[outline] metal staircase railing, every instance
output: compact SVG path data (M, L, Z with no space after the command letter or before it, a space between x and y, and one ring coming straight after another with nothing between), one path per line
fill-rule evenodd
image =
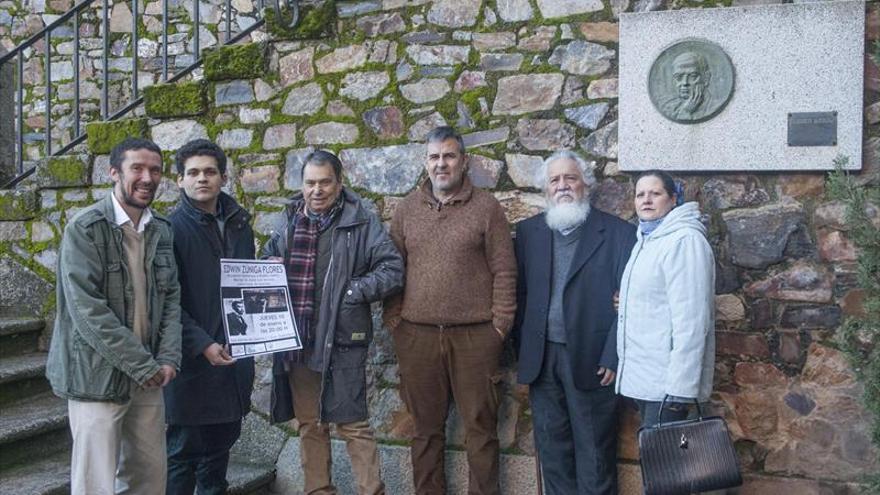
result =
M110 108L109 89L111 41L110 18L108 0L83 0L8 53L0 56L0 74L7 64L14 64L14 100L15 140L14 147L15 177L0 187L0 189L13 187L35 171L36 164L25 170L24 149L25 134L24 87L25 60L27 51L43 40L43 47L45 91L45 121L43 157L62 155L84 141L86 137L82 118L80 26L84 12L95 3L101 2L101 36L102 42L101 67L100 118L105 121L113 121L128 114L144 102L138 86L140 72L138 50L140 13L137 0L131 0L132 23L130 32L132 57L129 102L120 108ZM73 30L73 71L72 140L57 149L52 149L53 84L52 79L52 45L53 33L72 22ZM161 75L160 82L173 83L192 73L203 61L199 44L201 26L199 0L192 0L192 51L195 61L178 71L169 73L169 0L162 0L161 62ZM227 45L236 43L264 25L266 19L262 14L265 0L258 0L256 22L236 33L232 32L232 18L233 8L231 0L225 0L223 6L225 17L225 36L222 44ZM270 0L280 19L281 1L285 1L287 9L294 15L291 25L295 25L299 16L298 0Z

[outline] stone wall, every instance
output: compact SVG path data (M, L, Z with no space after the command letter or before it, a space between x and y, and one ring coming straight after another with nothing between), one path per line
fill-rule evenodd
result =
M621 12L703 6L695 2L644 0L573 1L557 0L376 0L337 3L336 36L312 41L284 41L220 51L204 72L208 77L179 90L157 86L148 95L146 120L129 122L128 132L147 134L169 153L167 176L156 205L164 211L178 199L169 156L187 140L201 136L216 140L231 156L230 190L253 214L260 243L266 239L288 196L299 188L300 160L313 147L329 148L341 154L349 185L362 193L387 220L402 197L423 178L423 136L431 127L448 122L463 132L471 153L471 177L478 185L493 190L514 223L539 211L543 203L531 177L541 158L560 148L574 148L590 157L598 177L595 205L628 220L633 217L631 177L617 168L617 17ZM683 175L687 196L700 202L717 260L717 358L712 410L728 419L748 482L743 494L775 493L784 488L795 493L855 493L854 481L879 469L877 449L870 443L869 416L860 403L861 388L834 343L834 332L844 317L861 312L861 292L855 281L855 261L859 254L848 239L843 206L825 196L825 176L820 173L764 173L719 175L706 172ZM48 163L25 190L0 192L0 284L5 310L48 311L61 228L75 211L108 193L107 148L118 136L118 124L90 128L90 146L83 154ZM383 442L404 442L412 425L397 392L397 369L387 332L378 331L369 362L371 420ZM534 454L526 391L514 385L514 364L508 356L499 433L506 453ZM880 72L872 58L866 59L864 184L879 185L877 152L880 145ZM628 405L621 423L620 463L631 466L638 456L633 436L637 418ZM258 411L266 412L270 374L263 360L254 397ZM880 36L880 8L868 3L868 52ZM449 423L449 444L460 447L465 440L458 421ZM733 5L764 2L734 0Z

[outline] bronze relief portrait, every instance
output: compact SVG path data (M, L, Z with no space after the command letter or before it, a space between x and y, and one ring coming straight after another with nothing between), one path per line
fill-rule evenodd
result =
M674 44L662 51L651 67L648 79L648 90L653 105L663 116L672 121L683 124L695 124L709 120L720 113L733 95L734 85L734 68L729 58L722 48L711 42L700 40L686 40Z

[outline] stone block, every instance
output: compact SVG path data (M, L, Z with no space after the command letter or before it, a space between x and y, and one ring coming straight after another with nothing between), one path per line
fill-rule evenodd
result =
M480 56L480 68L485 71L518 71L522 65L524 58L523 54L515 53L487 53Z
M253 140L254 131L251 129L245 129L228 129L220 132L216 138L216 142L218 146L224 149L244 149L249 147Z
M504 156L507 164L507 172L517 187L529 187L539 189L543 187L543 180L539 180L537 175L540 170L544 159L540 156L520 154L508 154Z
M498 12L498 16L505 22L514 22L527 21L532 19L534 14L531 6L529 0L496 0L496 8Z
M281 84L285 87L299 82L310 80L314 78L315 70L313 66L314 56L314 47L310 46L298 51L286 55L279 60L279 71L281 80Z
M214 103L217 106L222 106L244 104L254 101L255 97L253 87L250 81L242 80L237 80L228 82L215 84Z
M445 119L439 112L432 112L432 113L418 120L410 127L408 135L410 141L422 142L430 131L437 127L448 125Z
M280 172L277 166L271 165L267 165L243 169L240 171L239 182L242 188L245 193L273 193L279 190L279 184Z
M509 137L510 131L509 127L505 126L492 129L462 135L463 142L466 148L470 148L483 146L493 144L506 142Z
M323 74L341 72L346 72L361 67L367 62L368 53L368 45L361 44L338 48L317 60L316 65L319 74Z
M612 99L618 97L618 90L619 82L617 78L609 78L591 81L587 88L586 94L588 99Z
M482 0L445 0L441 2L434 2L427 15L428 22L441 26L453 28L457 28L471 26L475 25L482 4Z
M304 141L308 144L313 145L340 144L354 144L359 136L359 131L357 125L337 122L325 122L311 126L306 129L303 134Z
M766 278L745 285L745 294L750 297L764 297L777 300L822 303L831 303L834 277L827 267L806 261L797 261L788 268L770 275Z
M518 44L518 49L530 52L545 52L549 50L556 33L556 26L540 26L535 29L535 33L530 36L523 37Z
M593 195L593 204L599 209L606 212L628 221L633 218L635 211L633 199L634 191L633 185L628 181L620 181L608 178L596 184L596 189ZM588 162L588 163L594 170L597 162Z
M88 155L66 155L43 159L37 167L36 173L32 178L32 183L41 188L54 188L89 186L91 174L91 166Z
M789 238L805 221L805 214L801 205L797 203L778 203L752 209L734 210L722 213L722 220L727 228L729 249L733 263L742 267L763 269L782 260Z
M391 80L389 74L384 71L372 71L368 72L355 72L346 74L342 80L339 95L361 101L368 100L377 96L388 86Z
M517 123L516 130L520 144L529 150L546 150L553 151L563 149L572 149L575 145L575 127L555 119L522 119Z
M109 154L114 146L118 144L128 137L146 137L148 131L147 120L139 118L137 119L127 119L112 121L87 123L86 128L88 149L93 154Z
M382 194L404 194L414 187L424 167L425 147L421 144L411 144L409 145L390 146L375 148L356 148L342 150L339 156L352 186L361 187L370 191Z
M609 110L610 104L603 102L583 106L565 109L564 114L567 119L573 122L580 128L592 130L596 129Z
M40 315L44 311L47 299L52 293L54 289L53 285L10 256L5 255L0 258L0 292L3 296L0 300L0 314L5 315L23 316L30 315Z
M507 220L512 225L520 221L531 217L543 211L546 205L546 201L543 194L522 192L522 191L515 190L513 191L495 192L494 195L504 209Z
M496 187L501 172L503 168L504 162L480 155L476 154L468 154L468 174L473 185L481 188L492 189Z
M246 44L225 45L203 51L204 62L203 66L205 78L210 81L245 79L255 79L265 75L268 58L266 54L267 48L265 44L257 43L250 43Z
M415 44L407 47L406 52L415 64L420 65L444 65L467 64L471 49L469 46L454 45L423 45Z
M537 4L542 16L546 19L556 18L588 13L603 10L604 6L601 0L537 0Z
M320 86L316 83L310 83L304 86L293 88L288 94L281 111L286 115L312 115L318 112L324 105L324 95Z
M40 206L39 196L36 190L20 188L18 189L8 189L0 190L0 221L7 221L28 220L36 217L38 211Z
M0 221L0 243L25 240L28 238L28 235L25 222L21 221Z
M720 355L744 356L762 359L766 359L770 357L769 345L764 335L759 334L736 332L716 331L716 352Z
M402 96L411 102L418 104L430 103L439 100L449 92L450 88L448 82L444 79L424 79L413 83L401 85L400 89Z
M188 142L195 139L208 139L207 131L203 125L193 120L176 120L163 122L152 127L151 131L153 141L164 151L174 151L178 149Z
M263 149L270 150L293 147L296 143L296 124L280 124L266 129L263 139Z
M405 124L403 118L403 114L399 108L395 106L388 106L386 107L379 107L368 110L362 116L364 122L371 131L380 139L389 139L401 137L405 131Z
M619 36L619 25L615 22L586 22L578 24L578 28L586 40L602 43L617 43Z
M385 13L376 15L361 17L355 22L358 29L362 30L367 37L373 37L388 34L406 31L406 23L403 17L397 12Z
M493 33L474 33L472 41L474 48L482 52L501 51L516 46L516 34L512 32L495 32Z
M618 158L618 121L614 120L605 126L598 129L589 135L580 142L580 147L590 155L614 159Z
M548 61L550 64L559 66L562 71L572 74L591 76L605 73L611 66L610 62L615 56L615 51L600 44L577 40L565 45L558 46L553 52Z
M813 2L809 3L732 8L668 10L621 15L619 57L621 141L628 144L621 150L620 167L625 171L665 168L682 171L805 170L829 170L838 155L850 156L847 168L855 170L862 168L863 89L861 83L865 70L864 5L857 2ZM660 47L670 46L685 38L706 40L722 48L735 68L734 96L717 115L703 122L681 124L668 119L657 110L645 86ZM837 111L837 141L835 146L792 147L787 142L788 112ZM661 92L676 98L671 72L660 76ZM714 69L712 80L720 83L719 68ZM804 106L803 102L822 102Z
M492 113L496 115L515 115L552 109L560 95L564 79L563 74L541 74L519 75L505 77L498 80L497 94L493 106Z
M183 117L201 115L207 110L207 102L204 84L195 80L194 82L163 84L157 84L144 88L144 109L147 116L155 118Z
M285 159L284 188L288 190L295 191L300 190L302 186L302 169L305 157L315 149L311 147L292 150L287 153Z

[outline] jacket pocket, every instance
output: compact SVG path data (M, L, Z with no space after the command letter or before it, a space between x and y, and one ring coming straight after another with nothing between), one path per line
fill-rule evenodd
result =
M368 346L372 340L373 334L371 309L369 303L350 303L344 299L341 303L335 329L334 338L335 344L343 346Z
M127 399L130 391L130 380L126 375L104 359L97 351L86 343L75 331L73 337L73 352L72 367L70 371L70 391L73 396L90 399L119 401Z
M163 292L169 291L175 281L173 275L174 262L170 256L156 256L154 259L154 274L157 288Z

